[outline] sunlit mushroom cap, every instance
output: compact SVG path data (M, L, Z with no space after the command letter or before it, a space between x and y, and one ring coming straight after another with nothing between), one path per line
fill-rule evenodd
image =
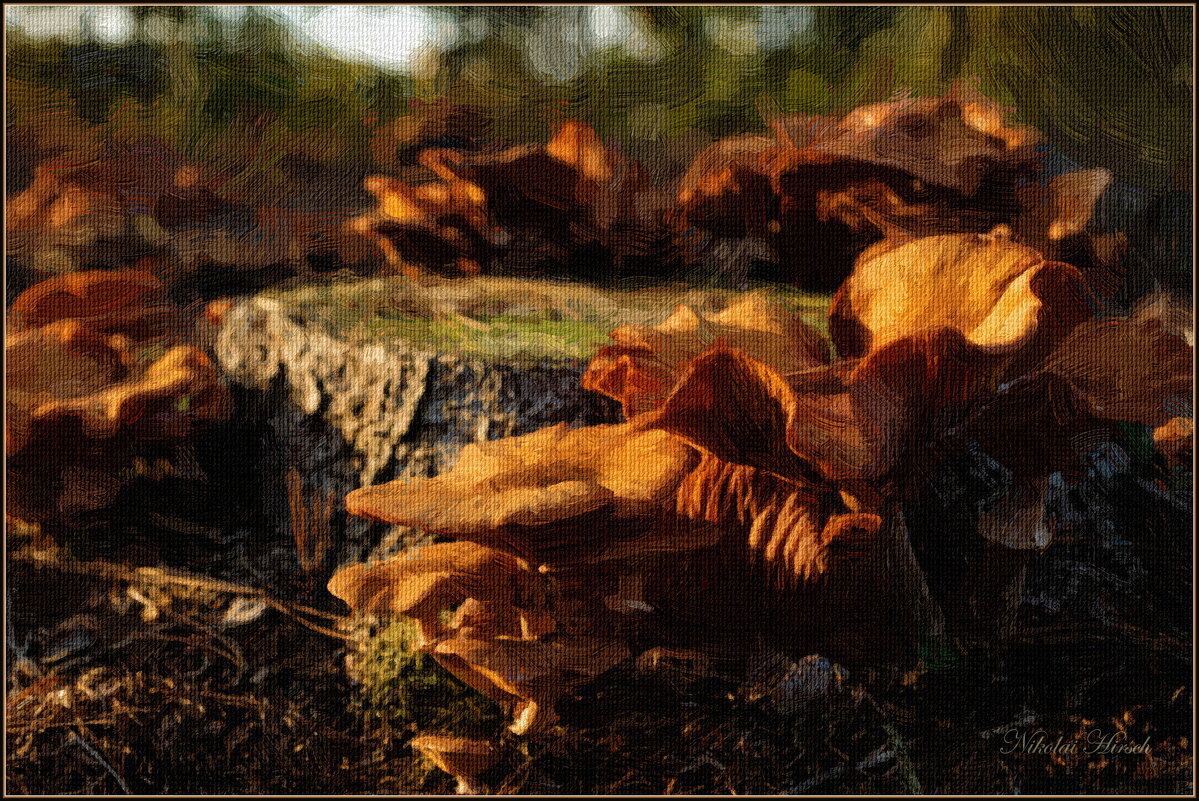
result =
M858 356L914 334L946 327L961 332L968 342L989 353L1010 353L1028 344L1038 330L1051 329L1062 335L1090 315L1080 273L1068 264L1046 261L1039 252L998 235L957 234L918 239L905 244L881 246L863 253L850 276L838 292L830 312L830 332L841 356Z
M470 542L452 542L423 546L377 564L355 564L339 570L329 582L328 590L357 612L376 615L399 614L410 615L426 607L452 609L468 597L488 601L500 596L510 601L514 592L514 582L522 570L517 560L507 554Z
M567 120L546 145L546 152L553 158L576 169L587 180L601 182L612 179L614 171L614 154L604 146L597 133L588 124L575 120Z
M98 392L50 401L37 407L34 412L35 419L79 418L86 435L94 437L113 436L122 426L136 424L144 428L170 434L185 434L188 421L217 419L228 411L228 391L208 357L193 346L176 346L143 370Z
M1189 463L1193 451L1194 429L1193 418L1175 417L1165 424L1154 429L1153 436L1156 447L1166 458L1168 464L1172 467Z
M681 304L667 320L654 327L629 325L618 328L610 334L615 344L603 347L589 365L582 382L584 387L600 392L621 402L628 417L659 407L674 387L688 363L716 343L741 350L785 373L794 372L826 363L829 357L827 342L795 312L789 311L757 292L746 295L717 314L703 316Z
M807 488L827 488L829 481L881 478L915 456L922 441L939 434L929 427L940 414L982 398L993 390L1000 357L986 354L966 341L961 333L950 328L941 328L894 341L860 359L843 360L785 376L773 367L739 350L715 347L693 360L662 408L653 414L654 424L720 459L765 470Z
M347 510L360 516L415 526L435 533L469 539L507 551L539 565L555 552L564 557L580 549L603 547L615 538L636 538L643 533L633 519L655 515L670 496L693 456L692 451L661 431L646 431L634 423L570 429L563 424L523 436L470 445L463 449L453 470L437 478L411 482L398 481L357 490L347 495ZM571 523L575 534L546 525Z

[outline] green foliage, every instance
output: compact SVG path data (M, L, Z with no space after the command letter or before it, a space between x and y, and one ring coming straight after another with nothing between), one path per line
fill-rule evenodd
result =
M412 645L417 636L414 623L396 620L367 641L355 667L355 673L360 685L351 709L368 728L381 730L385 736L411 730L427 733L443 733L462 736L489 735L500 727L502 719L497 705L456 679L430 655L417 650Z
M120 119L108 134L155 133L194 158L224 162L248 185L270 180L277 159L300 150L324 163L369 163L369 142L378 126L411 112L408 101L440 98L483 105L495 115L494 137L507 142L536 141L563 116L580 117L648 164L668 164L662 153L674 136L697 131L708 137L765 129L762 113L831 113L890 98L897 92L938 93L959 79L977 80L982 90L1017 109L1023 121L1040 128L1067 157L1086 166L1102 165L1149 191L1187 185L1191 152L1191 14L1185 7L925 7L820 7L784 9L762 18L757 7L628 7L652 53L592 45L583 49L578 73L568 79L539 73L533 61L541 37L568 24L585 23L586 9L539 7L428 7L427 12L461 26L462 36L422 61L416 75L397 75L370 66L345 64L323 50L295 42L285 24L254 6L235 24L223 23L208 6L133 7L140 35L123 45L30 38L14 25L8 38L8 120L19 125L51 104L69 106L77 118L97 123ZM168 45L148 33L166 17L188 33Z
M905 738L901 736L893 724L884 724L882 728L891 739L891 743L896 755L896 761L898 766L903 787L905 793L915 795L922 794L921 785L912 760L909 746Z
M1152 428L1145 424L1130 422L1119 422L1115 425L1121 436L1123 446L1133 458L1142 464L1146 464L1152 461L1157 451L1153 436Z
M1098 6L1082 8L1058 7L991 7L971 9L969 35L974 44L962 70L979 76L983 89L1016 106L1025 121L1037 127L1076 160L1105 165L1122 177L1150 188L1182 179L1172 173L1191 170L1193 92L1191 18L1182 8Z

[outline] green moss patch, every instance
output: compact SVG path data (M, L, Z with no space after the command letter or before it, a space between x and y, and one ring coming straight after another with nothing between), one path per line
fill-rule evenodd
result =
M618 326L629 324L655 325L663 321L679 303L710 315L719 311L746 293L729 290L674 286L619 290L543 281L486 277L410 280L398 277L363 279L340 278L270 290L262 294L305 320L325 325L332 334L361 342L402 341L443 351L504 362L580 362L590 359ZM800 313L805 321L826 332L829 297L807 293L783 285L762 285L753 289Z
M351 672L360 684L351 708L369 730L378 731L385 737L413 731L464 736L487 736L499 730L503 722L498 705L456 679L430 655L416 649L413 644L418 640L415 625L408 621L394 621L366 640Z

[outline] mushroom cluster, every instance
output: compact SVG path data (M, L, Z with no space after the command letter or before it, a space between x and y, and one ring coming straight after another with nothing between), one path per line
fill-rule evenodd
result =
M1027 560L1053 538L1045 507L1049 482L1077 480L1095 449L1124 421L1156 427L1159 442L1179 440L1191 373L1190 317L1161 298L1145 300L1131 315L1119 315L1094 275L1049 257L1001 227L991 232L891 237L863 252L832 305L829 341L794 314L754 293L712 316L682 306L658 327L620 327L588 367L584 384L621 402L628 422L570 430L562 425L523 436L468 445L451 471L431 479L364 487L346 498L349 512L453 539L379 564L349 566L334 576L329 589L356 611L410 615L420 621L424 648L472 687L510 706L515 734L534 734L552 724L554 700L623 660L662 647L698 651L724 669L739 671L760 645L797 657L818 652L851 666L904 665L922 644L985 624L1018 602L1017 586ZM959 454L981 454L1011 475L1005 491L979 512L977 529L954 534L977 545L977 566L994 598L957 609L937 563L916 558L924 531L907 529L905 518L938 465Z
M1083 229L1112 177L1106 169L1090 169L1049 178L1040 159L1038 132L1007 122L1008 112L963 84L944 97L899 99L858 108L842 116L782 116L770 120L771 135L739 135L717 141L699 152L673 188L652 184L645 169L602 142L592 127L575 120L564 121L547 143L481 151L471 136L460 149L425 147L414 158L434 180L421 184L379 175L366 179L366 189L378 198L378 208L356 220L353 228L376 242L392 268L413 276L425 271L471 273L486 270L599 278L633 274L663 274L682 269L721 273L734 284L753 274L827 292L841 284L862 250L881 240L1006 230L1017 241L1052 257L1068 257L1082 269L1112 270L1125 244L1121 236L1088 234Z
M165 143L149 139L126 144L96 144L56 155L35 166L31 184L10 200L5 212L9 254L39 276L77 270L126 268L132 265L157 271L160 278L183 285L182 276L234 285L267 268L327 261L352 267L370 259L370 245L347 224L351 214L310 211L281 204L260 206L226 186L232 175L190 163Z
M131 271L82 271L45 280L18 296L9 314L6 348L6 453L8 460L9 511L17 517L51 526L85 526L114 502L120 490L135 478L135 465L185 444L197 425L220 418L227 412L228 392L206 353L187 342L186 325L178 309L169 301L161 283L147 272Z
M957 233L984 233L1005 225L1021 241L1056 256L1059 249L1086 253L1106 267L1115 243L1096 244L1081 232L1111 177L1106 170L1086 170L1046 180L1036 147L1040 138L1034 130L1006 123L1006 111L964 85L942 98L904 98L858 108L843 116L788 116L771 119L772 136L737 136L717 142L700 154L679 183L676 207L668 214L692 260L707 257L743 262L748 252L764 263L776 265L773 277L818 290L833 290L846 278L861 250L878 240ZM724 269L744 272L744 265L729 264ZM757 244L747 252L746 240Z
M367 178L364 187L378 198L379 208L355 220L355 229L376 240L392 268L411 276L426 271L444 272L449 268L471 275L503 258L506 269L517 273L560 274L593 277L637 271L660 272L666 264L668 237L660 219L665 195L650 183L644 169L603 144L591 126L572 120L564 122L545 145L533 144L483 152L434 147L420 151L418 162L437 178L421 185L379 175Z

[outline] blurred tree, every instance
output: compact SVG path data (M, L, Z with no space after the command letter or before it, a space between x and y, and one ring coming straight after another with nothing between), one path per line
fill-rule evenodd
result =
M1147 188L1188 187L1191 173L1193 88L1191 18L1185 9L1147 6L1092 6L1084 7L978 7L970 17L970 38L978 42L964 62L963 74L979 76L983 89L1015 107L1020 117L1043 131L1074 163L1107 166L1123 179Z
M1016 109L1022 120L1043 130L1066 164L1109 166L1121 181L1152 192L1189 188L1192 131L1191 10L1183 7L1028 7L813 6L803 7L634 6L605 11L623 27L620 37L593 40L597 7L438 6L426 11L457 31L415 62L410 76L339 62L333 54L294 40L287 24L267 7L250 7L239 18L202 6L131 6L132 37L121 45L99 40L85 26L83 42L30 38L16 24L8 29L8 110L10 126L19 127L69 108L82 125L101 126L103 136L157 135L189 154L237 172L239 182L267 193L280 187L277 165L289 157L333 164L370 163L379 128L438 98L485 108L496 117L489 134L500 142L543 141L555 119L580 117L665 176L711 137L765 129L763 114L840 112L905 91L939 94L959 78L976 78L982 90Z

